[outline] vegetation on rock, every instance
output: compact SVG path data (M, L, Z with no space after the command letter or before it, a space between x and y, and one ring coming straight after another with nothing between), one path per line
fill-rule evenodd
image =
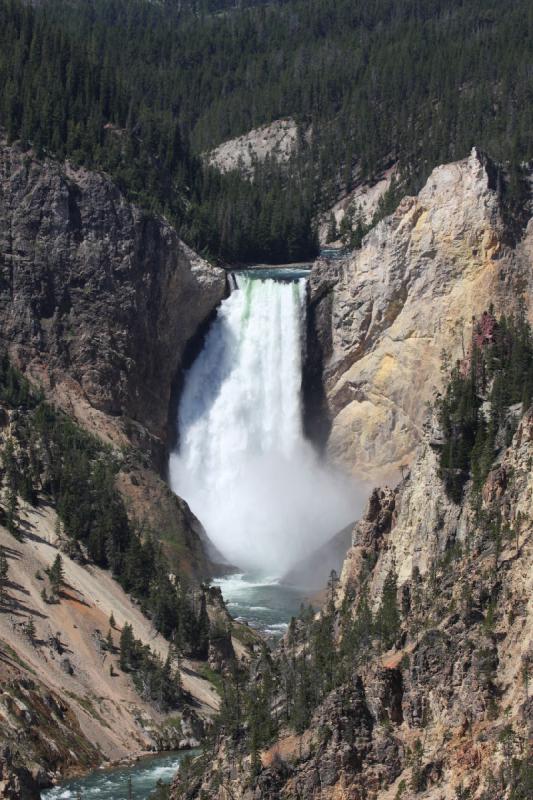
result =
M140 602L142 610L152 618L155 629L185 652L206 658L206 642L209 635L209 622L203 600L198 613L194 609L192 588L172 578L170 566L156 537L130 521L122 499L115 486L115 479L122 457L85 432L65 415L43 401L38 392L34 392L4 355L0 375L0 393L2 404L10 418L9 434L4 435L0 479L4 487L2 509L6 525L14 535L23 536L16 523L16 511L19 497L36 505L41 497L55 505L60 522L59 533L67 548L72 547L74 557L86 556L91 562L111 571L123 588ZM63 581L62 559L59 552L48 572L51 594L46 600L53 602L59 595Z
M437 405L443 440L440 449L440 467L448 495L457 502L461 500L465 482L472 476L475 488L478 492L485 480L497 451L509 443L517 423L518 412L511 407L518 405L520 409L528 409L533 399L533 335L523 310L517 317L496 319L491 312L485 312L480 320L475 322L468 357L451 369L447 386Z

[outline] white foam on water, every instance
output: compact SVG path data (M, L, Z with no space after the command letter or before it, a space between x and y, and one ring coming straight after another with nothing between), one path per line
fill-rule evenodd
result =
M170 782L178 769L183 755L173 755L166 754L162 756L139 761L135 766L130 766L106 772L96 770L85 778L70 782L66 785L56 787L41 794L43 800L74 800L81 795L86 800L93 798L105 798L105 800L126 800L128 793L128 779L132 781L133 796L139 800L147 799L154 789L158 781Z
M209 538L230 563L260 574L280 576L355 518L361 502L355 486L345 477L323 464L303 435L301 387L305 329L306 279L284 282L241 274L236 277L236 288L220 306L202 351L187 374L178 414L180 449L171 455L169 467L171 487L188 502L205 527Z

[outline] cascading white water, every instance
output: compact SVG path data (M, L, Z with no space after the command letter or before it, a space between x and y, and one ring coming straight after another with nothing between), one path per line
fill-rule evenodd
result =
M303 435L301 399L302 356L305 315L306 280L282 281L241 274L236 275L236 288L221 305L198 358L186 376L178 417L180 447L170 458L171 487L189 502L217 549L233 564L265 574L280 575L354 518L358 501L353 490L342 477L322 465Z

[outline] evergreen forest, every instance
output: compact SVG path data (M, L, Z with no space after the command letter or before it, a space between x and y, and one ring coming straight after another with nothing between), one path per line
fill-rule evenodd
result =
M446 389L437 402L437 410L442 432L442 441L439 445L440 472L448 494L457 504L461 501L465 484L472 477L475 492L481 489L497 453L510 444L520 413L529 408L533 400L533 336L523 308L518 315L496 319L490 311L486 312L474 323L472 339L468 356L450 369Z
M233 262L260 260L276 262L310 258L316 253L316 216L359 180L373 180L392 162L399 163L402 192L415 192L436 164L464 157L475 144L509 168L511 178L533 154L533 84L531 74L533 47L533 10L528 0L403 0L299 0L235 4L219 0L149 3L144 0L94 0L84 3L51 0L30 6L17 0L0 0L0 123L10 141L17 140L40 155L48 154L109 172L126 193L154 213L165 213L188 243L211 256ZM205 166L200 155L226 139L285 116L295 118L299 132L297 153L284 166L268 160L257 165L251 182L236 172L224 175Z

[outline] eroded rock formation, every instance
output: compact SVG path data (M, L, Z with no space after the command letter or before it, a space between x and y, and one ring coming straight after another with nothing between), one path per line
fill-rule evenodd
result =
M340 261L318 260L313 269L310 282L310 319L308 373L310 399L310 431L326 439L329 456L361 477L376 480L399 477L398 466L409 461L420 438L427 405L441 385L441 356L444 349L452 359L462 356L470 341L472 315L478 316L493 302L497 311L510 312L521 294L531 306L533 228L531 224L521 244L514 249L508 245L500 198L489 165L475 150L466 160L436 168L417 197L405 197L394 214L379 223L364 239L362 248ZM321 418L329 419L330 432Z
M88 430L120 450L124 465L117 482L136 520L163 534L176 571L203 578L211 569L202 545L203 529L184 503L172 495L163 480L172 425L169 421L173 388L187 345L195 336L225 293L225 273L190 250L163 218L149 214L131 203L105 175L51 160L40 161L14 147L0 143L0 346L8 351L11 359L48 398Z
M204 260L180 241L172 227L163 219L145 212L129 202L105 175L48 160L41 162L15 148L1 144L0 151L0 339L16 363L61 407L98 435L119 444L134 442L161 459L167 437L171 389L187 344L221 299L225 290L225 273Z

